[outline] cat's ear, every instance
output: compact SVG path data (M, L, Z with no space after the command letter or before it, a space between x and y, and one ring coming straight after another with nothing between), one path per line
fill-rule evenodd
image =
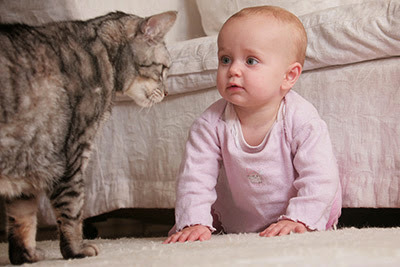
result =
M144 34L145 38L151 41L158 41L164 38L165 34L170 30L174 23L177 17L177 12L175 11L169 11L167 12L166 12L151 16L145 19L145 21L141 24L140 29L140 31Z

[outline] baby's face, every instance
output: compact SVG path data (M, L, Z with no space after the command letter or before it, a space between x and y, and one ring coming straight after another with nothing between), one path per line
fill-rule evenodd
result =
M293 45L287 36L288 27L276 22L274 19L262 18L255 16L249 18L245 17L234 18L224 25L218 37L218 55L219 61L217 77L217 86L220 93L226 100L236 105L243 106L254 106L280 102L282 98L283 94L281 87L284 78L293 57L292 53L293 49Z

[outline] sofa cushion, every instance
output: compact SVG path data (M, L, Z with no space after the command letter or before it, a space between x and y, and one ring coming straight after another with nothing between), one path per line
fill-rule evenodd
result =
M394 56L400 56L400 4L400 0L375 0L366 2L339 6L299 16L308 34L308 44L304 71L336 65L341 65ZM208 88L215 86L216 78L216 70L218 65L217 54L216 35L189 40L168 46L173 61L168 80L169 90L171 94L188 92Z
M356 3L365 2L365 0L287 0L227 0L223 1L207 0L197 0L197 3L201 17L203 28L207 35L217 35L223 23L233 14L246 7L265 5L279 6L288 10L297 16L301 16L306 14L325 9L342 5Z
M375 0L358 4L346 5L339 7L328 9L302 16L300 18L304 25L308 36L308 43L305 68L307 70L335 65L340 65L400 55L400 0Z
M207 36L178 43L167 46L172 58L172 65L170 69L167 82L168 84L168 90L170 95L198 90L208 88L215 86L216 77L215 76L218 65L216 36Z

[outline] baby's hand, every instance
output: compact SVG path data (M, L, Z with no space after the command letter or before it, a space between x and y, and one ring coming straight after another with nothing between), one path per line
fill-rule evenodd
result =
M289 220L282 220L280 221L272 224L258 235L265 237L280 236L281 236L290 234L291 232L298 233L303 233L309 230L307 228L304 224L297 222L296 222Z
M193 226L187 227L180 231L172 235L166 239L163 243L164 244L189 241L202 241L209 240L211 237L211 232L209 228L205 226L201 225L197 225Z

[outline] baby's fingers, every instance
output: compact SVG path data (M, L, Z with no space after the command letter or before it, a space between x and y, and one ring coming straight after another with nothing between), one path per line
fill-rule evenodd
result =
M178 232L174 234L167 238L163 243L164 244L176 243L182 234L182 232Z
M259 234L260 236L267 237L276 236L274 235L278 234L279 230L280 229L278 225L274 223L275 224L272 224L267 228Z
M307 227L305 225L301 224L299 224L294 230L295 233L303 233L307 232Z
M299 233L303 233L307 231L307 228L301 223L295 222L288 220L283 220L276 223L271 224L269 227L260 233L260 236L266 237L279 236L287 235L291 233L292 232Z
M167 244L171 243L171 241L172 237L169 237L165 240L164 241L162 244Z
M199 240L199 236L200 236L198 232L193 232L187 237L187 241L191 242Z
M186 230L184 231L182 231L180 236L177 238L177 242L183 243L184 242L188 241L190 235L191 236L193 232L194 231L190 231Z
M208 240L211 239L211 233L208 229L207 231L205 231L199 235L199 238L198 236L197 240L202 241Z
M193 241L198 241L196 240L202 241L207 240L211 238L211 232L207 227L199 225L195 225L197 226L188 227L179 232L176 233L172 235L163 242L165 244L180 242Z
M189 233L191 234L187 237L187 241L202 241L209 240L211 237L211 232L207 229L199 229Z
M281 228L278 234L278 236L282 236L290 234L292 232L292 228L289 226L285 226Z

